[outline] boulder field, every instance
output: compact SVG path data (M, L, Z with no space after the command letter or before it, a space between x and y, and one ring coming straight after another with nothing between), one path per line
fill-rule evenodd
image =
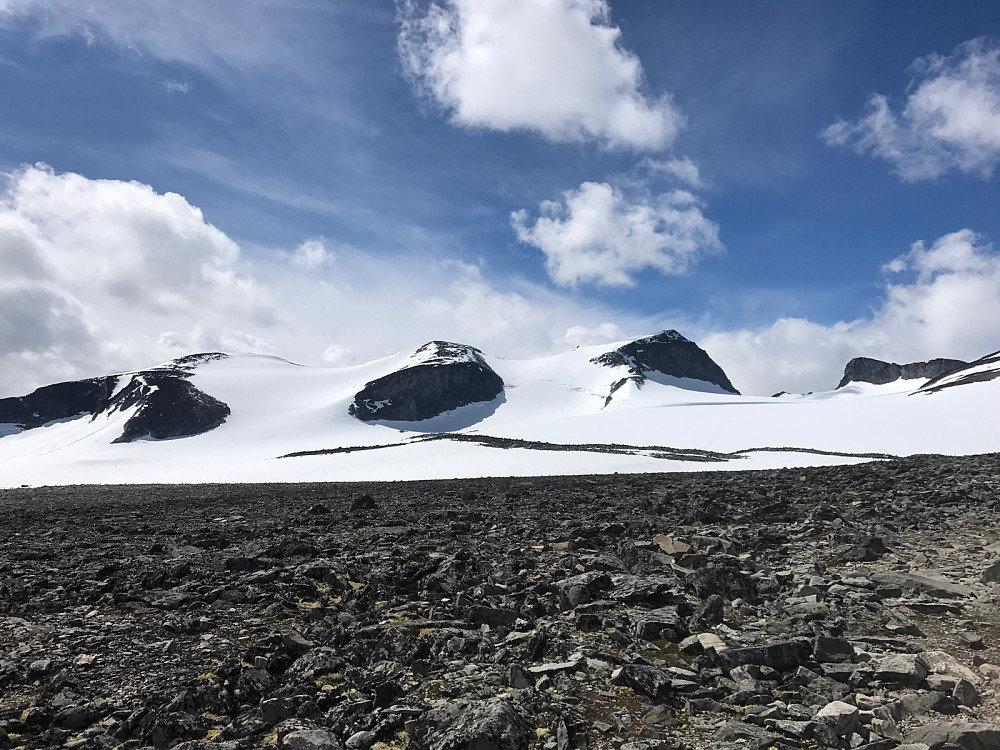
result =
M932 750L1000 747L1000 616L1000 455L954 458L929 456L840 467L755 472L349 484L62 487L0 491L5 533L0 538L0 748L288 748L292 750L479 750L837 748Z

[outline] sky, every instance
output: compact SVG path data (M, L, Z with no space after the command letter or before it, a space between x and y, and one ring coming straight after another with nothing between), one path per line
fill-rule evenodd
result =
M371 0L0 0L0 397L23 394L42 384L144 367L198 350L263 352L311 365L348 366L441 339L467 343L502 357L531 358L676 328L706 349L744 394L831 390L854 355L906 363L940 356L972 360L1000 348L1000 5L993 2L743 0Z

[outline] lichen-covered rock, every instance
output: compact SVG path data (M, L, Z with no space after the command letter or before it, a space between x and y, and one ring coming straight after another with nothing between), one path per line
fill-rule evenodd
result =
M502 699L495 699L487 701L464 702L426 713L422 724L415 740L415 745L430 750L526 750L529 745L529 724L510 702Z
M481 351L471 346L435 341L427 344L419 349L406 367L367 383L356 395L348 410L351 415L363 421L383 420L408 422L425 420L464 406L493 400L504 391L503 379L486 363Z

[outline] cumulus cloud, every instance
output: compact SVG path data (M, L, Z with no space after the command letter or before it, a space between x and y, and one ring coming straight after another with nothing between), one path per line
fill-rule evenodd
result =
M444 0L420 8L414 0L397 0L400 31L397 44L404 70L417 91L445 109L457 125L503 131L531 130L555 141L597 140L607 146L641 150L660 149L670 143L684 123L683 115L667 94L654 99L643 92L643 69L637 57L622 46L620 29L611 24L608 0Z
M1000 254L981 236L966 228L943 236L929 245L920 241L885 266L887 281L882 302L869 316L825 326L802 318L782 318L764 330L709 333L701 342L744 393L768 394L780 390L799 392L831 389L837 384L847 361L857 355L901 363L941 357L971 360L1000 349L1000 333L995 322L1000 320Z
M512 213L511 221L519 240L544 252L548 273L554 282L565 287L584 283L622 287L634 286L634 273L648 268L667 274L683 274L706 255L717 254L723 250L717 225L705 217L696 198L687 190L674 190L653 196L637 191L628 192L604 182L585 182L577 189L566 191L559 201L545 201L540 204L538 217L531 222L525 209Z
M201 332L187 341L190 345L224 340L234 334L227 330L234 320L268 329L278 321L277 312L266 290L241 269L239 248L226 235L205 221L200 211L176 193L158 194L145 184L89 179L76 174L59 174L44 166L35 166L6 175L8 187L0 197L0 259L5 271L0 290L5 315L0 328L0 369L5 373L0 388L73 372L94 374L129 365L131 355L153 357L163 349L156 344L160 333L180 328Z
M905 100L895 107L885 95L875 94L868 101L866 114L854 122L839 120L824 130L821 135L828 144L849 148L860 154L869 153L890 163L897 174L906 181L934 179L951 170L976 174L985 179L990 178L1000 160L1000 42L985 37L964 42L948 56L934 54L916 60L911 67L912 77Z
M291 262L296 266L304 270L315 270L333 258L327 249L323 241L313 239L304 242L298 246L291 256Z
M523 281L487 281L478 265L416 253L391 258L339 244L335 268L325 242L308 239L291 252L268 252L250 257L179 194L158 192L140 183L92 179L35 165L4 176L7 184L0 197L0 309L0 397L22 394L42 384L139 368L189 353L209 350L272 353L306 364L337 366L369 360L440 338L471 343L500 356L533 356L567 349L569 328L602 332L612 313L599 305L585 304ZM646 326L626 316L622 324L643 332Z

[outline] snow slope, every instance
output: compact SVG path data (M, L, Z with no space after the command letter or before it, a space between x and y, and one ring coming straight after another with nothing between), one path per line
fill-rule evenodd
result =
M347 368L309 368L261 355L237 355L194 364L191 382L199 389L228 404L233 412L223 425L205 434L169 440L112 444L130 413L87 415L20 432L0 424L0 486L95 483L326 481L768 468L871 460L866 454L907 455L917 453L965 454L1000 451L1000 379L967 382L932 393L915 392L925 381L900 381L882 386L855 384L832 392L773 398L734 396L701 381L657 377L639 387L631 380L607 397L628 370L595 365L589 360L610 349L604 344L530 362L484 357L506 384L504 393L491 403L473 405L416 423L362 422L348 415L348 406L364 383L414 363L412 351ZM432 437L446 431L459 439Z

